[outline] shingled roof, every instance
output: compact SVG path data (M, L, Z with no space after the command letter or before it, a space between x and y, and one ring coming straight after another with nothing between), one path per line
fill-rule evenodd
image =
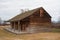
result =
M42 8L45 9L42 7L41 7L31 10L25 12L17 15L17 16L14 17L7 21L14 21L21 20L31 15L38 10ZM51 17L47 12L47 14L51 19Z

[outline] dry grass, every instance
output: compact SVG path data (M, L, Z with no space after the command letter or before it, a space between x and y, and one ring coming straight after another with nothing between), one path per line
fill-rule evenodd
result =
M13 34L2 29L4 28L0 27L0 40L60 40L60 33L55 33L57 32L53 33L55 32L49 32L41 33L29 34L21 34L19 35Z

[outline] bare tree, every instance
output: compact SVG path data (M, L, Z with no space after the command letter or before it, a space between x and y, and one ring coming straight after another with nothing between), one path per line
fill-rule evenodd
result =
M2 23L2 19L0 17L0 26Z
M60 24L60 18L59 16L58 21Z

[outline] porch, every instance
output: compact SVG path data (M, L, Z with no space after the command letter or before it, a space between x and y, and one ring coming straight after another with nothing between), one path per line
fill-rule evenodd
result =
M28 32L27 31L28 21L11 21L10 23L10 27L5 27L4 29L10 32L17 34L21 34L30 33Z
M12 30L13 28L15 32L15 30L22 31L26 31L26 29L28 26L28 21L12 21L14 22L10 22L11 28Z
M11 27L8 27L3 29L5 30L12 33L17 34L25 34L29 32L25 31L22 31L11 29Z

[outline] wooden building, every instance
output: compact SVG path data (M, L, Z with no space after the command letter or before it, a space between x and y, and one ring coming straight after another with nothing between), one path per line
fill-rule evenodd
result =
M14 29L14 30L19 30L19 31L27 31L30 32L31 30L33 32L37 30L40 30L40 28L50 28L50 25L51 25L51 16L46 11L43 7L40 7L40 8L36 8L37 9L29 10L29 11L24 12L12 18L12 19L9 20L9 22L10 22L11 26L12 29ZM34 31L33 30L34 30Z

